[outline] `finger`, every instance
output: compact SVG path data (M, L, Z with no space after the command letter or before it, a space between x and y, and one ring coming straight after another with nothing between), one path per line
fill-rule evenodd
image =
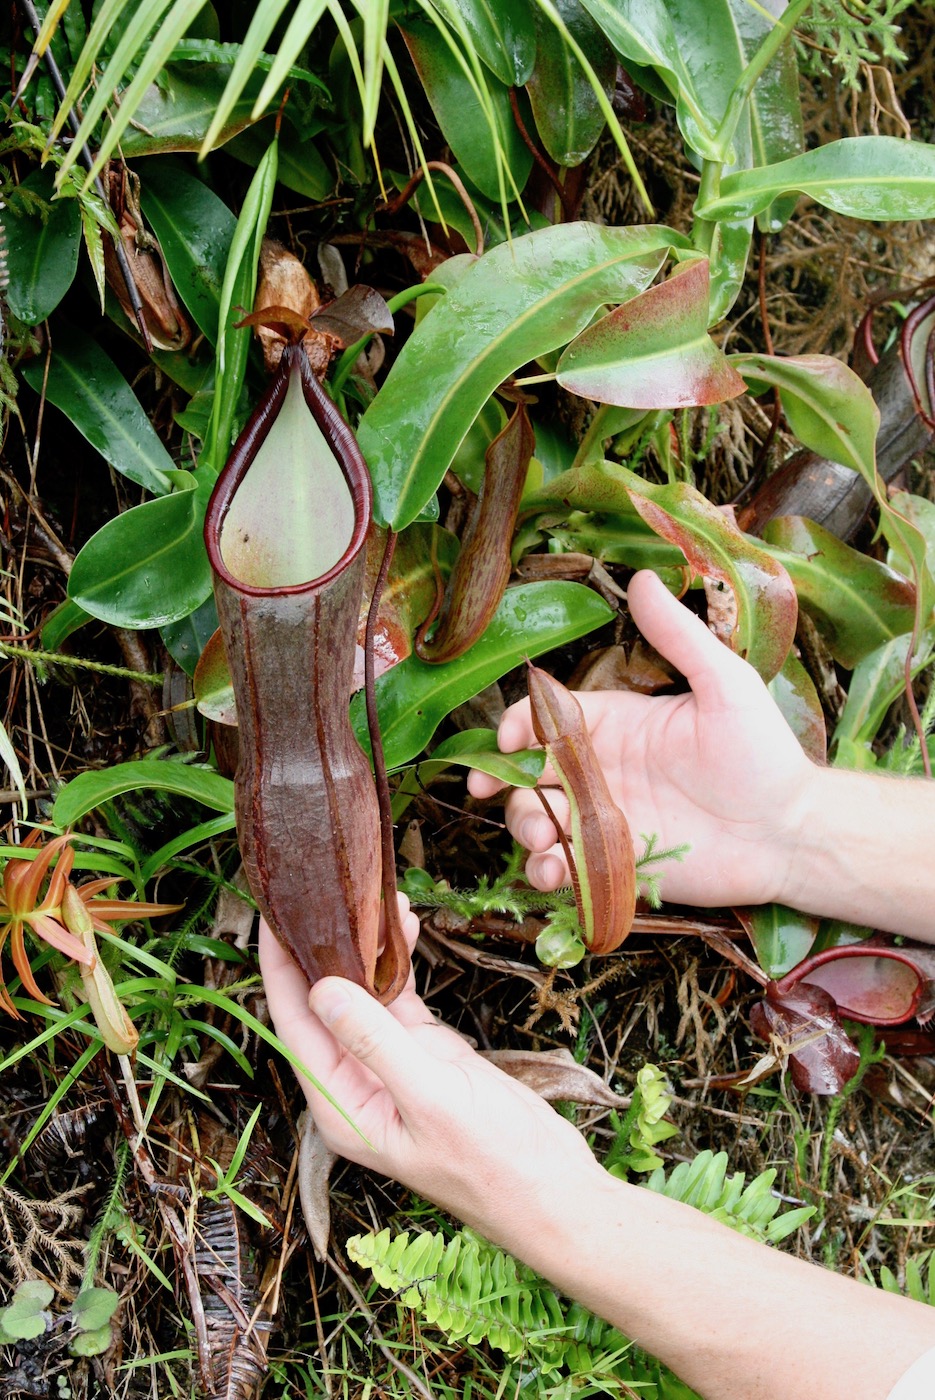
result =
M543 891L552 891L570 884L570 874L563 850L560 845L555 845L546 852L531 854L526 863L525 872L530 884L536 889Z
M259 961L276 1033L290 1051L317 1077L327 1077L334 1073L341 1059L341 1049L309 1008L309 985L306 976L261 917L259 933ZM299 1076L306 1094L310 1093L313 1087L306 1076Z
M727 691L735 701L737 687L746 687L757 682L756 672L717 638L698 617L676 599L651 570L641 570L628 583L627 596L631 615L644 637L685 676L697 698L721 701Z
M547 851L558 839L559 832L548 816L534 790L528 789L514 789L505 806L506 827L518 842L532 852ZM570 809L567 797L560 789L549 788L544 792L552 811L563 830L568 831L570 822Z
M411 910L410 900L405 893L397 891L397 899L399 907L399 919L410 956L419 937L420 927L418 917ZM382 952L385 941L385 919L384 910L381 905L379 920L379 933L378 952Z
M404 1112L425 1096L427 1078L432 1076L436 1063L405 1026L386 1008L382 1006L363 989L343 978L325 977L315 984L309 996L309 1006L322 1025L344 1050L379 1079L387 1089L400 1111Z

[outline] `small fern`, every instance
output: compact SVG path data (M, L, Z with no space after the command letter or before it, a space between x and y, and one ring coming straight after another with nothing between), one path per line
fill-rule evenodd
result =
M638 1073L630 1107L622 1118L615 1112L610 1113L610 1123L615 1135L614 1141L604 1160L605 1167L614 1176L625 1180L631 1171L638 1172L651 1171L662 1166L663 1159L654 1150L654 1145L677 1134L678 1128L663 1119L673 1099L663 1072L653 1064L645 1064Z
M575 1302L568 1306L544 1279L467 1228L449 1238L441 1233L407 1231L393 1237L386 1228L380 1232L353 1236L346 1244L351 1260L369 1269L378 1284L397 1293L400 1305L416 1309L427 1324L439 1327L450 1341L476 1345L484 1339L511 1359L522 1360L548 1378L564 1373L580 1376L599 1374L618 1385L639 1386L643 1400L692 1400L695 1394L660 1363L629 1342L619 1331ZM811 1206L776 1216L781 1202L770 1193L776 1171L767 1170L745 1186L744 1173L727 1174L727 1154L706 1151L691 1162L678 1165L669 1177L658 1168L646 1183L646 1188L692 1205L742 1233L768 1243L782 1239L813 1213Z

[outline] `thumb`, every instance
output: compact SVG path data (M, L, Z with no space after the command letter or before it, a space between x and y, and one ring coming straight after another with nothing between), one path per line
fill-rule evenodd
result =
M646 640L681 672L700 701L721 701L727 691L736 700L738 690L752 683L760 690L761 684L755 671L712 633L700 619L672 595L654 572L642 569L628 583L627 597L631 615Z
M426 1053L392 1014L364 989L342 978L326 977L315 983L309 995L309 1006L339 1044L382 1082L401 1110L415 1097L414 1086L424 1083L432 1063Z

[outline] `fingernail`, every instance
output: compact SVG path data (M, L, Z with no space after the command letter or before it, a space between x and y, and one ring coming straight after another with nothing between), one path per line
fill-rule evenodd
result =
M310 1008L324 1024L329 1025L338 1019L350 1006L350 1000L346 993L339 987L319 983L312 988L309 995L309 1004Z

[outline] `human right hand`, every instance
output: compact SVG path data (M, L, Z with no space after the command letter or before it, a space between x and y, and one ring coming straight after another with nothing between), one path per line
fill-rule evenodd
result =
M707 907L783 900L784 891L795 888L793 872L810 795L821 770L807 758L756 671L721 642L647 570L636 574L627 588L631 614L646 639L686 677L692 689L683 695L650 697L624 692L589 692L578 695L612 794L626 815L634 837L656 834L660 850L685 843L690 847L681 863L669 862L662 867L662 892L666 900ZM568 881L568 871L555 828L531 789L517 789L506 800L508 830L530 851L526 872L534 887L549 891ZM499 729L499 744L504 753L536 744L527 699L507 709ZM497 780L473 770L468 789L477 797L491 797L499 788ZM547 793L552 809L567 832L569 825L569 806L561 790ZM547 768L543 784L557 781Z

